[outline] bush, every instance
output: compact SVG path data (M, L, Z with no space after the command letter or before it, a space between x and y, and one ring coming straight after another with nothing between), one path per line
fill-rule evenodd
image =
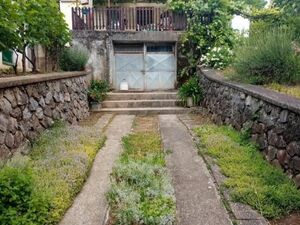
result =
M293 83L300 80L300 58L293 48L293 32L288 31L287 29L279 28L256 33L254 31L251 36L246 40L244 44L236 50L236 58L233 66L236 73L233 78L250 83L257 84L264 84L272 82L285 83Z
M88 94L89 102L94 102L98 103L103 101L105 98L110 88L108 83L107 81L99 80L93 80L88 90Z
M201 57L201 64L207 67L211 67L217 69L223 69L230 65L233 59L233 53L231 49L227 46L223 46L219 47L215 47L211 48L209 47L207 53Z
M60 56L59 62L60 68L64 71L82 71L84 70L89 58L89 54L87 50L82 48L78 46L72 46L72 47L64 49L61 55Z
M32 169L26 164L21 167L6 166L0 170L0 225L8 225L12 224L18 225L33 224L45 224L47 216L50 206L47 202L47 196L44 192L36 191L34 186L35 180Z
M178 94L180 98L185 103L188 97L192 97L193 99L194 104L199 104L203 97L202 89L199 83L199 81L198 77L194 76L193 76L185 83L179 88Z

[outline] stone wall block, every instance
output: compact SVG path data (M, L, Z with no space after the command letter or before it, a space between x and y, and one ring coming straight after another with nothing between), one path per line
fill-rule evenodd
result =
M1 110L2 112L8 115L12 112L12 108L11 104L6 98L2 98L1 100L0 98L0 102Z
M50 90L49 93L48 91L45 98L45 102L48 106L50 104L53 99L53 96Z
M15 134L17 129L18 129L17 119L16 119L12 117L10 117L8 123L7 130L13 134Z
M14 146L15 141L14 138L13 134L9 133L7 133L5 139L5 143L8 148L13 148Z
M273 161L276 157L278 149L276 149L276 148L272 146L268 146L267 150L266 154L267 153L266 157L268 161Z
M38 109L39 103L32 97L30 97L29 102L29 110L32 111L36 111L37 107Z
M2 131L0 131L0 146L4 144L5 140L5 135L6 133Z
M14 108L10 114L10 116L14 117L15 118L19 121L22 119L22 109L21 111L20 107L16 107L15 110Z
M6 132L7 130L8 122L9 124L8 118L7 116L1 113L0 114L0 131Z
M14 90L16 101L17 99L17 103L20 107L20 105L26 105L28 102L28 96L24 90L20 90L20 88L15 88ZM22 87L21 89L23 89Z
M287 158L287 152L284 150L279 150L277 153L277 158L279 162L282 166L284 166Z
M4 96L10 103L13 108L15 108L17 105L17 101L14 93L12 89L6 89L4 92Z
M296 156L294 157L293 158L293 169L297 171L299 174L300 170L300 157Z

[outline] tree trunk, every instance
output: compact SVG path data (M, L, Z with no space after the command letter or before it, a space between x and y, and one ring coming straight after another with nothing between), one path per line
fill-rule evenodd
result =
M32 62L31 60L32 66L32 72L37 72L36 59L35 51L34 46L31 50L32 58Z
M24 75L26 72L26 45L24 45L22 51L22 68Z
M16 58L15 63L13 66L13 68L16 76L18 73L18 69L17 71L18 64L18 60L19 56L17 51L15 49L14 52L16 54Z

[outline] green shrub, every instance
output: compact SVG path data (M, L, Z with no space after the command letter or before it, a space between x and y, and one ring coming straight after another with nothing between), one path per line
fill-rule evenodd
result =
M72 47L64 49L60 56L59 63L60 68L64 71L80 71L84 70L89 58L89 54L87 50L82 48L78 46L72 46Z
M194 104L199 104L203 97L202 89L199 83L199 80L197 76L193 76L185 83L179 88L178 94L180 98L185 103L188 97L192 97L193 99Z
M6 166L0 170L0 225L10 225L45 224L50 206L48 203L47 194L46 196L45 192L35 190L35 179L34 174L31 167L27 163L21 167Z
M300 209L300 192L292 181L279 169L271 165L263 158L258 149L247 140L237 131L230 127L224 126L219 127L215 125L206 124L195 130L201 139L202 146L198 146L202 152L209 155L214 158L220 167L222 172L227 178L224 184L230 191L231 196L235 201L247 204L255 209L264 216L268 218L277 218L281 216Z
M209 46L208 51L205 55L202 55L201 60L201 64L207 67L210 67L216 69L223 69L230 65L233 59L233 51L229 47L224 45L224 46L210 48Z
M88 90L88 94L89 102L95 102L97 103L102 102L105 98L107 94L107 93L110 89L108 82L103 80L92 80L91 84Z
M272 82L285 83L293 83L300 80L300 58L293 49L292 43L294 39L293 36L293 32L288 31L287 29L280 28L276 28L262 32L253 32L243 45L236 50L236 58L233 66L235 70L233 78L250 83L257 84L264 84Z

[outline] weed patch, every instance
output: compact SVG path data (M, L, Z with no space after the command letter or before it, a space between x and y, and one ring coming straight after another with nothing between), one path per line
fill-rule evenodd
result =
M0 224L10 225L11 224L39 224L44 225L57 224L65 212L71 205L76 195L80 190L87 176L93 161L98 150L103 146L105 139L100 133L96 126L86 128L75 126L68 128L63 123L57 122L51 129L43 133L36 141L33 145L28 156L16 156L5 165L0 171L0 206Z
M273 90L278 92L293 96L299 98L300 98L300 84L292 86L278 84L276 83L270 83L272 84L265 85L265 87Z
M300 193L294 184L281 170L274 167L264 160L262 156L254 145L250 144L244 137L232 128L223 126L219 127L215 125L204 125L196 129L196 134L200 137L203 144L199 149L205 154L207 154L216 159L217 163L221 169L222 173L228 177L223 185L230 189L231 196L234 201L241 202L249 205L260 212L264 216L268 218L277 218L283 215L300 209Z
M124 151L121 156L111 175L111 180L112 184L110 190L107 194L107 199L111 208L111 224L122 224L135 225L139 224L148 225L170 225L175 223L175 202L174 191L169 176L165 167L165 155L161 148L161 141L159 135L153 132L139 132L123 138L123 143Z

